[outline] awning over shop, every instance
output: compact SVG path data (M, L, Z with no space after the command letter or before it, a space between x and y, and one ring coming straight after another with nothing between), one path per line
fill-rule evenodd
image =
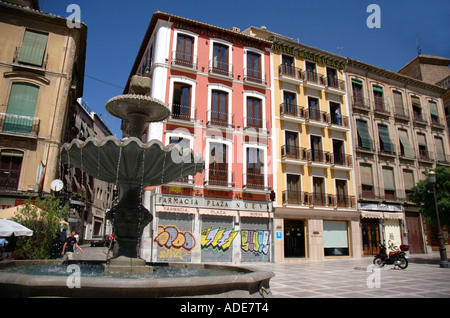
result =
M362 210L361 213L361 217L364 218L384 219L404 219L404 213L400 212L386 212L374 211Z

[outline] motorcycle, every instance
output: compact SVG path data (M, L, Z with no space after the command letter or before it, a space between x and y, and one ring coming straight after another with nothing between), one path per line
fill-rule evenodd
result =
M409 250L409 245L400 245L400 251L391 251L388 256L386 252L386 248L384 244L380 244L380 253L374 256L373 264L379 267L383 267L385 265L392 265L397 266L402 269L406 269L408 265L408 257L405 252Z

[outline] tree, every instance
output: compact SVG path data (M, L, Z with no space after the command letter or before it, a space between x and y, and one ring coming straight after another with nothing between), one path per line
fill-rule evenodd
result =
M420 212L424 215L426 220L432 226L437 226L435 204L433 193L433 187L427 179L425 180L421 180L411 189L412 193L408 195L409 199L416 204ZM450 167L438 166L434 170L436 174L436 197L440 219L441 226L450 224Z
M24 205L16 214L13 220L34 231L32 237L19 237L17 241L17 248L22 251L23 257L26 259L48 259L52 256L53 250L53 241L59 230L61 219L67 216L68 212L68 205L60 206L60 200L55 198L53 194L48 196L42 200L37 197L35 204L31 204L31 200L27 200Z

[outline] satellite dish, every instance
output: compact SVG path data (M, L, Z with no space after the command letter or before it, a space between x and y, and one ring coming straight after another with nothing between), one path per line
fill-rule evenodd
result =
M52 191L57 192L58 192L62 189L64 185L62 181L58 179L56 179L52 181L50 186Z

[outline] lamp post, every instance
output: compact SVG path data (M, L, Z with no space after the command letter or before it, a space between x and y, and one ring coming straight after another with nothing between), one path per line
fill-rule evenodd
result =
M432 186L433 188L433 193L435 205L436 216L437 220L438 232L439 245L440 253L440 267L443 268L448 268L448 262L446 249L444 240L440 223L440 220L438 207L436 195L436 175L435 171L431 170L428 175L428 180Z

